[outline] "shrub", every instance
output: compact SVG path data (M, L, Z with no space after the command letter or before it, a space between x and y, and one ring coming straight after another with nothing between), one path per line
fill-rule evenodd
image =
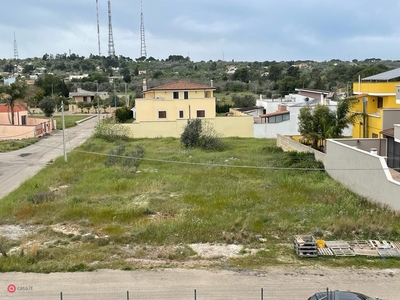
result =
M200 138L202 127L201 120L199 119L196 119L192 120L188 120L188 122L184 129L183 133L182 133L180 138L181 142L186 148L197 147Z
M125 172L136 173L145 155L145 150L142 145L137 145L134 150L127 151L125 145L121 145L116 147L110 151L106 161L105 162L105 167L117 167L121 168Z
M107 118L102 120L95 125L94 132L94 137L103 139L109 142L112 142L120 140L127 140L129 137L129 129L121 124L117 123L115 119L111 118Z
M236 108L247 107L252 107L256 104L256 100L255 96L251 95L238 95L234 94L236 95L232 95L232 100Z
M211 124L206 121L202 121L201 119L197 119L193 120L189 120L185 127L180 139L182 144L186 148L192 148L196 147L201 148L207 150L211 150L222 151L225 147L224 143L218 134L211 125Z
M125 106L124 107L118 108L115 112L115 116L117 121L123 123L130 118L130 116L132 112Z

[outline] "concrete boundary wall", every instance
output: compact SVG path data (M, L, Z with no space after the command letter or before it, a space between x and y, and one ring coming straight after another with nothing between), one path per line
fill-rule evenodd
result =
M122 125L130 129L129 136L137 138L149 138L172 137L179 138L183 131L188 121L183 119L182 120L170 121L145 121ZM243 137L250 138L254 136L253 129L253 118L249 116L242 116L240 117L220 117L212 119L205 119L221 137Z
M371 201L386 205L395 210L400 210L400 182L394 180L387 165L385 156L380 156L358 148L357 139L327 140L326 145L327 153L325 154L310 148L290 138L281 135L277 135L277 145L285 151L314 152L316 159L323 162L327 173L333 178L357 194L365 197ZM376 145L385 140L377 139L367 139L359 141L369 146L373 141Z
M302 144L293 139L278 134L277 137L277 146L282 148L285 151L292 151L305 152L314 153L315 157L315 159L324 163L326 154L311 148L311 147Z
M354 192L367 198L372 201L387 205L396 210L400 210L400 182L394 181L386 163L385 158L344 144L336 140L327 140L327 147L328 151L324 162L325 168L329 175L340 182Z

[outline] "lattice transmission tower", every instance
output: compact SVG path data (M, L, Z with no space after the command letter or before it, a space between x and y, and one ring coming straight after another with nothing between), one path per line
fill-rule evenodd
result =
M113 35L112 26L111 8L111 0L108 0L108 10L109 28L109 36L108 49L108 53L110 57L115 57L115 51Z
M101 50L100 37L100 33L99 16L99 11L98 0L96 0L96 9L97 25L98 41L98 51L100 57L101 55Z
M17 46L16 35L14 30L14 60L18 60L19 58L18 50Z
M145 29L144 24L143 9L142 0L141 1L141 56L139 57L147 57L146 47L145 40Z

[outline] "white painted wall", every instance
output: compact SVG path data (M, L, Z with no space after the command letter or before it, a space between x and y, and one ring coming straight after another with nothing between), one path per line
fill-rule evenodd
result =
M326 170L331 176L356 193L366 197L372 201L388 205L395 210L400 210L400 199L398 196L400 192L400 182L394 181L388 168L384 157L372 154L341 143L340 140L327 140L327 147L328 151L324 162Z

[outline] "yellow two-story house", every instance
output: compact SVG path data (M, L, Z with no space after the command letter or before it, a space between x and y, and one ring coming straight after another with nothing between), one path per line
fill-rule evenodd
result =
M170 121L194 119L199 118L206 119L215 118L216 114L215 99L213 95L215 88L211 86L181 81L155 87L144 91L144 97L140 99L135 99L136 115L136 122L159 121Z
M143 98L135 99L135 107L133 108L135 121L132 123L123 125L129 128L132 137L141 138L172 137L180 137L189 120L194 119L202 119L208 123L218 134L224 137L253 137L253 117L243 114L235 116L216 117L216 100L214 96L215 88L212 86L180 81L147 89L146 81L144 79L143 86Z
M363 116L353 126L353 138L380 138L382 130L393 128L393 124L400 124L400 68L360 79L358 82L353 83L353 93L356 95L357 101L353 107L353 111L363 113Z

